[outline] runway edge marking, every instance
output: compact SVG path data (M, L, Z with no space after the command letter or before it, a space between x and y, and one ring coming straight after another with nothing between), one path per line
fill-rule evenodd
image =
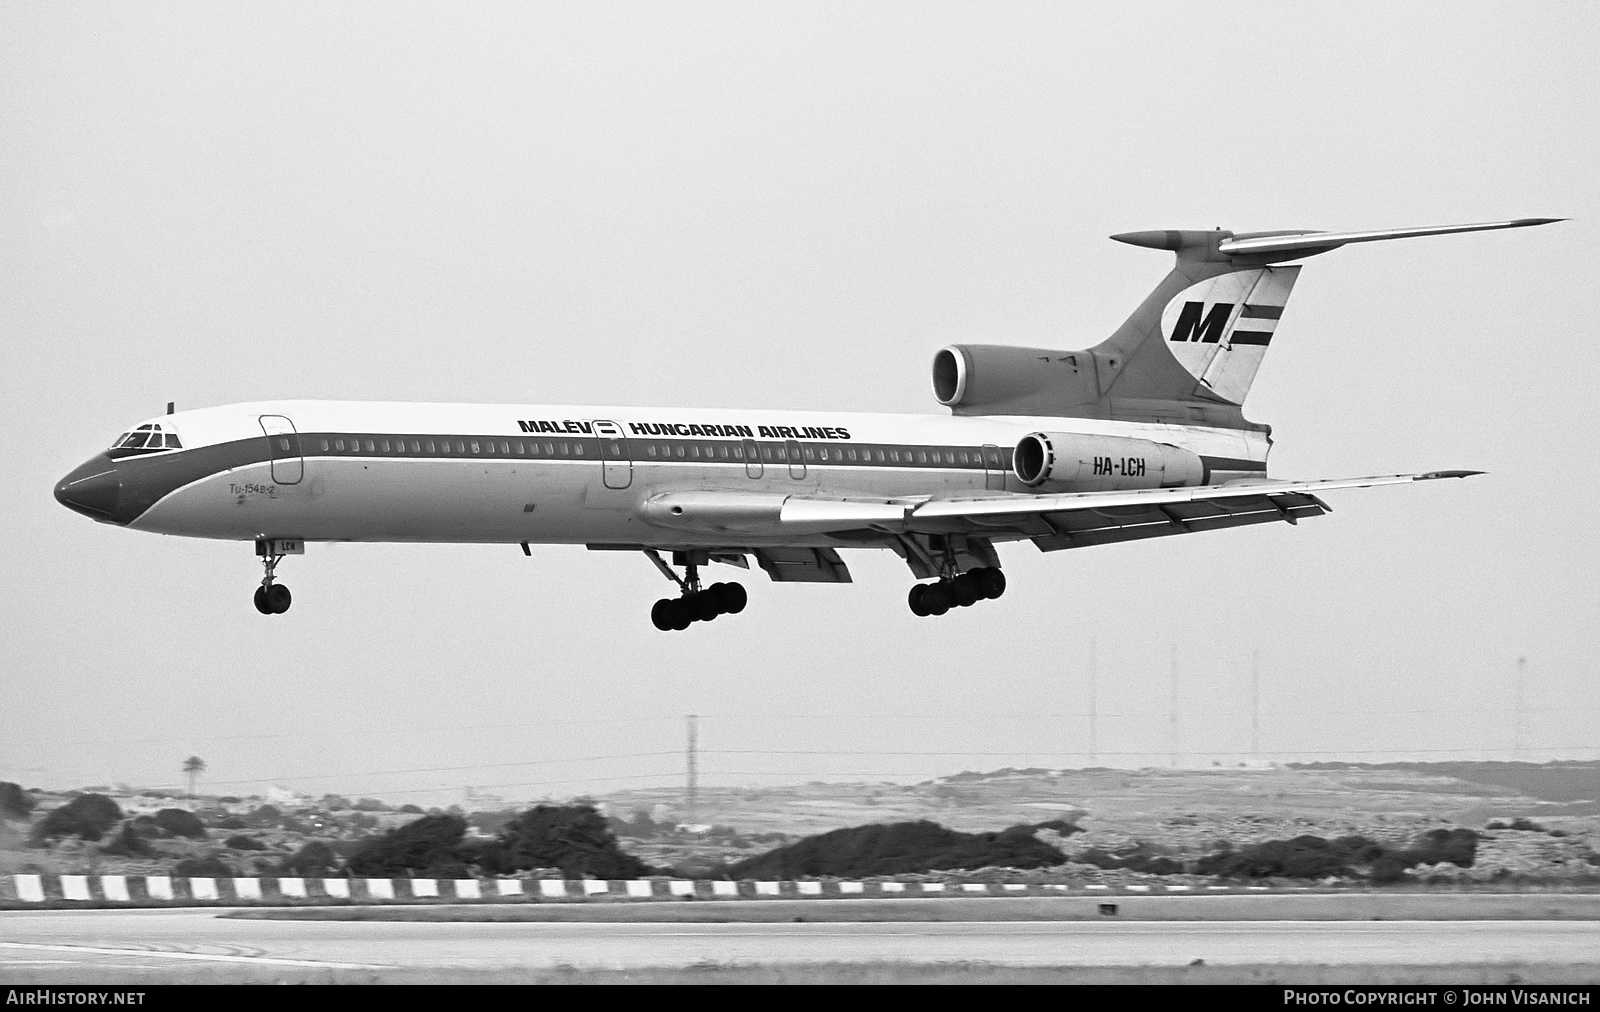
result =
M1307 886L1235 884L1096 883L944 879L937 881L882 881L822 878L791 880L697 880L661 878L622 880L501 877L470 879L334 877L178 877L174 876L14 874L0 877L0 909L203 906L285 906L466 903L486 905L512 903L654 902L702 899L828 899L939 896L1054 896L1272 894L1354 894L1366 891L1357 886Z

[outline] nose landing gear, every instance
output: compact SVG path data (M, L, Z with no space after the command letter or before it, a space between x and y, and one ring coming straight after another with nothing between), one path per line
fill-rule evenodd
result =
M743 611L748 601L748 594L740 583L716 583L704 589L700 587L697 564L691 559L685 562L685 577L679 578L655 550L646 550L646 554L663 573L681 587L681 596L677 598L664 598L657 601L651 609L652 622L660 631L683 631L696 621L711 621L723 614L736 614Z
M292 603L292 594L286 586L275 582L275 570L278 563L288 554L303 554L303 545L299 542L288 542L280 540L257 540L257 554L261 557L265 575L254 594L254 606L263 615L281 614L288 611Z

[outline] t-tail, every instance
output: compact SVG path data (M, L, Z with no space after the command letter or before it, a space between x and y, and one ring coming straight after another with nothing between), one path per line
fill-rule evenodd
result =
M1255 430L1267 428L1245 420L1241 409L1264 357L1275 338L1302 266L1285 264L1354 243L1545 224L1564 219L1528 218L1498 222L1356 232L1287 231L1244 233L1216 231L1163 230L1123 233L1110 238L1136 246L1174 251L1177 260L1171 272L1107 340L1083 351L964 345L941 349L933 365L936 397L958 414L1019 414L1180 423Z

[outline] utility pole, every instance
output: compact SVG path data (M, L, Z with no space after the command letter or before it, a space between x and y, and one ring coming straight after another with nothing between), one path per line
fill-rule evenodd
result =
M1526 657L1518 657L1516 667L1513 734L1514 756L1519 761L1525 759L1526 739L1525 677L1526 669Z
M687 822L694 824L698 822L698 782L697 759L697 715L690 714L686 716L687 726L687 742L686 749L687 771L687 794L686 798Z
M1251 702L1252 710L1251 733L1251 755L1254 762L1260 763L1260 679L1259 658L1260 650L1257 648L1252 651L1252 685Z
M1178 687L1178 649L1175 643L1170 644L1171 654L1169 696L1170 730L1170 744L1169 765L1175 768L1178 764L1179 734Z
M1097 757L1097 743L1096 739L1097 725L1096 658L1096 639L1091 635L1088 659L1088 755L1089 765L1095 765Z

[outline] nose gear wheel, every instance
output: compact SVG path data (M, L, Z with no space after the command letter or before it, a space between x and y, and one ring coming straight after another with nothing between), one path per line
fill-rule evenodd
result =
M262 550L262 561L265 571L263 579L254 594L254 606L263 615L283 614L288 611L292 603L292 594L286 586L275 582L275 571L278 564L285 556L281 554L272 554Z

